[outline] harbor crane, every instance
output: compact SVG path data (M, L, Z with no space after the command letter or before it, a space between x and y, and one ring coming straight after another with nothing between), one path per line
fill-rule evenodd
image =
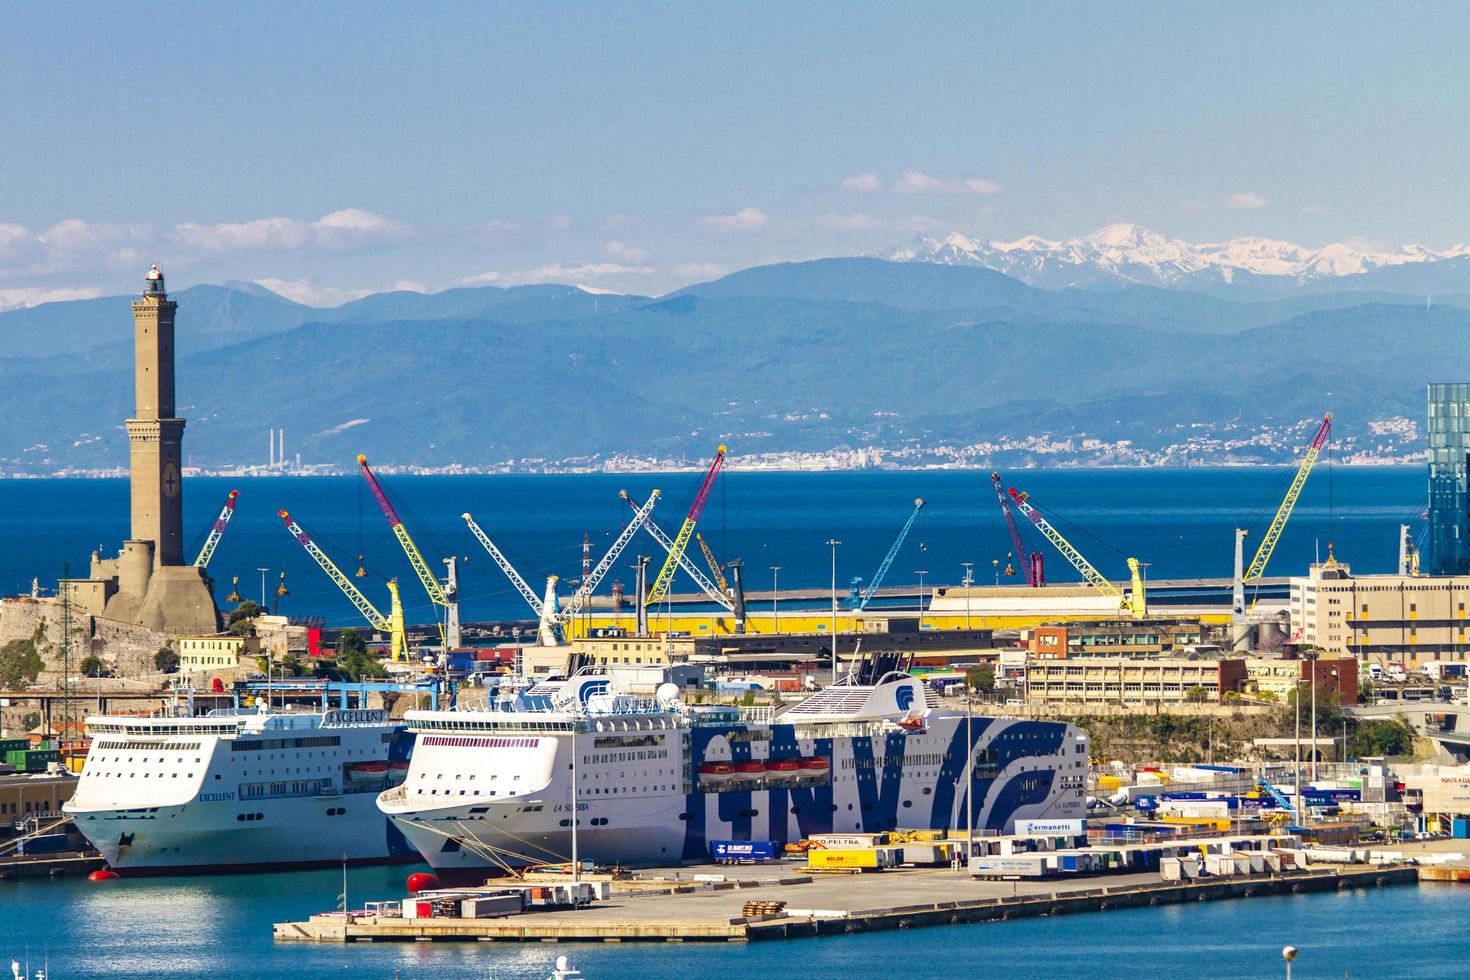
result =
M447 649L458 649L461 644L457 587L446 588L432 572L370 467L364 455L359 454L357 458L361 473L433 605L445 610L445 622L437 622L441 641Z
M715 583L721 592L729 593L730 589L728 582L723 573L722 567L700 533L696 531L695 538L709 567Z
M1127 557L1127 563L1131 577L1131 593L1125 596L1120 589L1100 573L1073 545L1042 516L1027 499L1027 495L1014 488L1009 488L1008 495L1014 506L1035 525L1042 534L1083 576L1089 585L1118 600L1120 608L1127 609L1133 618L1141 618L1147 615L1146 596L1141 576L1141 564L1135 557Z
M725 461L727 448L720 445L684 521L669 550L668 555L651 589L647 600L650 605L656 605L667 594L675 572L685 551L717 477Z
M236 502L239 495L238 490L231 490L204 543L194 563L194 567L207 568L218 545L226 529L234 515Z
M548 576L544 596L538 597L525 580L468 512L462 515L469 529L521 594L538 618L538 642L543 646L558 646L565 642L564 625L570 622L589 604L592 594L628 544L648 519L661 493L656 488L641 507L635 506L635 515L610 546L605 555L583 580L564 607L560 606L556 591L557 575Z
M1240 647L1246 644L1250 632L1245 605L1245 586L1259 582L1299 498L1312 469L1329 437L1333 417L1330 412L1325 414L1270 525L1259 546L1248 569L1242 571L1245 529L1235 528L1235 556L1233 574L1232 607L1233 646ZM1329 562L1333 561L1329 541Z
M1045 586L1044 557L1040 551L1031 552L1027 549L1012 511L1009 499L1004 489L1001 475L997 472L992 472L993 485L1012 545L1014 561L1023 564L1029 587L1040 588ZM1008 576L1014 574L1014 568L1008 565L1006 572Z
M853 595L848 603L853 611L862 611L876 593L920 513L925 503L921 497L914 500L914 508L867 587L858 593L857 589L860 579L853 579Z
M679 558L679 565L691 578L705 595L731 613L735 613L735 605L731 597L726 593L721 591L684 553ZM673 541L651 517L643 524L644 529L660 546L667 553L672 553ZM637 506L624 491L619 494L635 511Z
M406 638L405 619L396 579L391 579L386 583L390 596L390 613L386 617L369 601L355 585L331 560L291 516L286 510L279 510L278 514L290 534L307 552L354 605L374 629L390 634L390 657L396 661L406 659Z

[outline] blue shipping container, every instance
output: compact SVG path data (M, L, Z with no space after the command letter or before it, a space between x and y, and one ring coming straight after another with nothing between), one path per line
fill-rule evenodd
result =
M712 857L719 862L738 862L775 861L777 856L777 844L772 841L732 841L712 840L709 844Z

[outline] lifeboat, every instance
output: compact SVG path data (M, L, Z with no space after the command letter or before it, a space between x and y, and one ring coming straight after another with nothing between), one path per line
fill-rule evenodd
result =
M766 766L766 771L773 775L792 775L800 772L800 763L798 759L788 758L769 760Z
M824 757L809 757L799 760L801 774L807 778L820 778L826 776L830 770L830 762Z
M746 760L732 763L732 767L736 778L743 779L752 779L759 778L765 775L767 767L764 762L756 760Z
M389 771L389 764L385 762L364 762L351 764L346 767L346 773L349 779L355 781L382 780Z
M406 773L409 769L411 764L408 760L397 760L387 763L389 770L396 772L402 772Z
M924 727L924 720L919 717L909 717L898 721L896 724L901 728L909 732L921 731Z
M701 780L710 781L724 781L734 777L735 769L727 762L703 762L698 767L698 775Z

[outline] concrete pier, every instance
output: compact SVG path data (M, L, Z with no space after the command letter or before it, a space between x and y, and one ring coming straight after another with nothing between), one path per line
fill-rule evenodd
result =
M1087 912L1141 906L1416 883L1419 877L1413 867L1369 868L1342 866L1267 876L1217 878L1183 883L1161 882L1155 873L1039 881L982 881L948 870L902 869L862 875L812 876L771 868L719 869L732 879L722 882L691 881L687 871L679 888L615 892L609 900L575 911L538 912L493 919L356 917L346 923L341 913L318 915L304 922L277 923L274 938L280 942L485 941L543 942L736 941L795 938ZM781 912L747 917L741 910L751 901L786 903Z

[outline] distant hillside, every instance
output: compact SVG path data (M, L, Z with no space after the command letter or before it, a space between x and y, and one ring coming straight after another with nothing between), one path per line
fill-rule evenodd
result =
M1296 445L1292 427L1331 408L1344 445L1372 448L1382 419L1421 417L1425 381L1470 376L1470 310L1398 296L1333 294L1250 304L1155 287L1046 291L984 269L848 258L751 269L659 299L595 294L563 285L382 294L331 310L314 310L252 288L196 287L180 292L180 407L190 420L185 447L194 465L231 465L260 458L266 427L284 427L304 462L349 464L358 451L387 464L487 466L621 454L699 457L720 440L739 453L813 451L870 445L910 449L997 443L1038 435L1157 448L1194 441L1206 455L1272 427L1278 441L1228 451L1266 459L1289 459ZM122 466L128 450L120 421L131 411L131 320L126 297L57 304L0 314L0 333L15 342L0 369L0 470ZM1018 447L1005 458L1024 463L1068 460ZM1398 433L1389 448L1412 448L1413 436Z

